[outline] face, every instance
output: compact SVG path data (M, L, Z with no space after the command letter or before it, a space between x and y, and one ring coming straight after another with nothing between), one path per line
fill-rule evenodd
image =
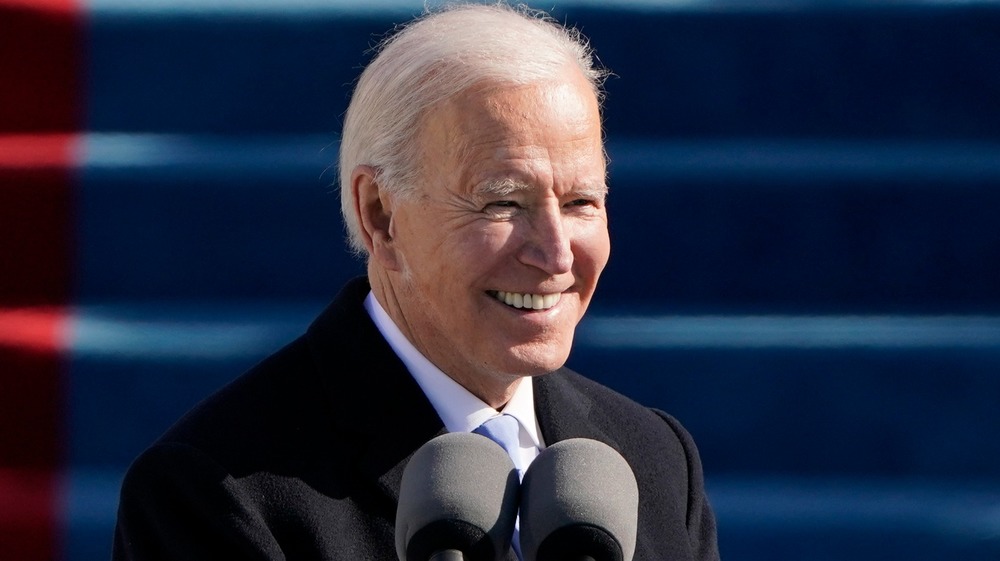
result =
M529 86L470 91L435 108L426 117L420 138L423 148L423 183L413 198L392 200L389 233L394 262L385 274L387 309L414 345L437 366L480 397L494 387L508 387L521 377L549 372L565 364L577 324L585 312L610 253L605 204L605 162L597 100L583 77L572 71L564 80Z

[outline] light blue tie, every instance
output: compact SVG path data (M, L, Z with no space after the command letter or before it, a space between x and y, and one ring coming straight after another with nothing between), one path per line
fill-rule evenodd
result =
M518 467L521 463L520 458L519 436L520 428L517 419L506 413L489 419L472 431L472 432L485 436L498 444L505 450L517 469L519 478L523 476L523 470ZM518 558L522 560L519 538L519 524L516 523L511 544Z
M485 436L500 445L507 453L518 470L519 475L521 475L520 462L520 429L517 419L507 414L502 414L489 419L479 426L472 432Z

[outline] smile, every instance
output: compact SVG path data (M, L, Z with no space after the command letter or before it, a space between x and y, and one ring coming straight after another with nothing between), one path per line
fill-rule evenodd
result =
M515 293L511 292L497 291L492 294L496 299L512 307L520 309L545 310L552 308L560 301L561 293L547 294Z

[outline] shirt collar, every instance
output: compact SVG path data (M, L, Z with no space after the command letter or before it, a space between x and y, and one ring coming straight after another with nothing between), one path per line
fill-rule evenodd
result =
M375 325L419 385L444 423L448 432L470 432L488 419L499 413L444 373L418 351L400 330L370 291L364 304ZM534 409L532 377L526 377L521 380L512 397L502 412L509 414L518 420L524 433L529 436L537 448L541 449L541 440Z

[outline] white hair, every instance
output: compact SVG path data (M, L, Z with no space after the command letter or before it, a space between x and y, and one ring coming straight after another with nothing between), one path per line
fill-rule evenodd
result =
M412 196L421 172L420 149L418 142L422 117L437 104L484 83L502 85L526 85L559 76L574 64L591 85L597 98L601 101L603 81L607 73L595 65L593 54L585 38L574 29L564 27L542 12L501 2L494 4L459 4L426 14L400 29L377 48L378 53L359 78L346 113L341 139L339 166L342 212L351 248L359 254L367 253L355 213L351 176L358 165L368 165L374 169L380 188L398 196Z

